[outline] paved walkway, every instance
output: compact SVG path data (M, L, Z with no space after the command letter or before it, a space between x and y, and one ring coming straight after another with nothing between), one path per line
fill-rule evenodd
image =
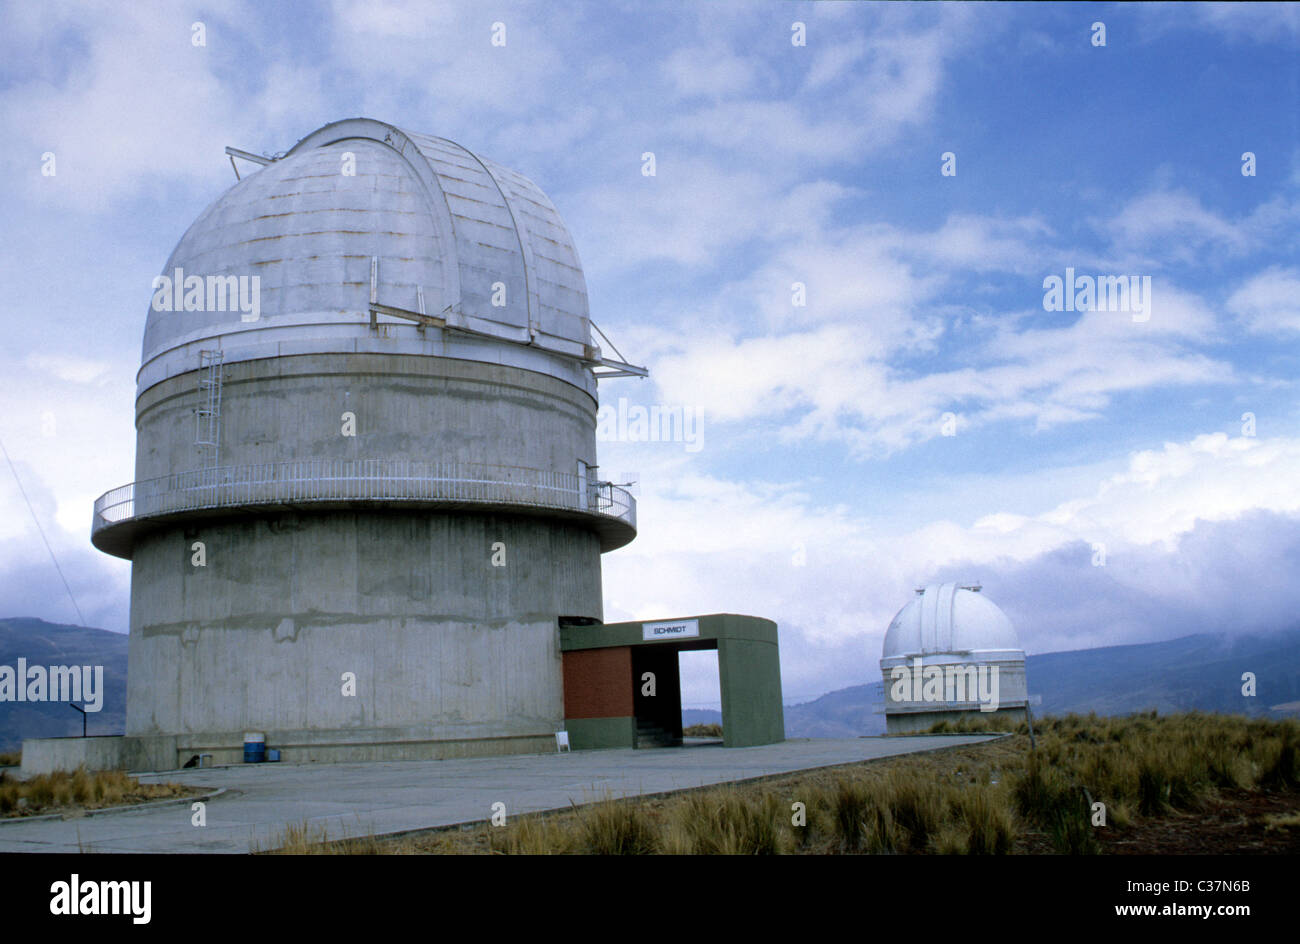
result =
M242 765L141 775L144 782L175 782L227 791L206 804L206 828L192 827L189 803L58 820L0 822L0 852L140 852L245 853L255 846L268 847L287 824L306 821L326 829L330 838L388 833L488 820L493 802L505 802L508 816L563 807L605 797L648 794L842 764L989 740L981 735L841 739L798 739L760 747L727 749L716 743L675 749L586 751L573 753L384 763Z

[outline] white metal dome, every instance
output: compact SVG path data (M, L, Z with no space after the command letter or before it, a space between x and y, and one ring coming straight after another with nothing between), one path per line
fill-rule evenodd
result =
M148 314L138 386L140 392L169 377L196 369L201 349L219 348L226 362L304 353L360 353L428 354L508 364L556 376L595 394L593 367L602 355L592 342L585 279L572 239L548 197L531 181L448 140L405 131L383 122L358 118L332 123L305 137L287 153L241 179L207 208L178 243L161 275L224 279L258 276L260 289L257 318L233 304L196 310L160 310L155 297ZM372 311L384 307L434 316L446 324L425 332L426 325Z
M985 653L1003 652L1023 658L1015 630L1005 613L975 588L946 583L929 585L903 607L892 620L886 633L882 653L882 659L908 658L919 655Z

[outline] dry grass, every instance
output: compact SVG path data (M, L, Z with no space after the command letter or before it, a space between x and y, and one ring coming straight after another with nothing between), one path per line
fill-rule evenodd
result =
M268 845L253 843L253 854L295 855L349 855L406 854L416 851L414 846L401 838L385 840L366 834L359 824L355 831L345 830L342 836L332 838L324 826L304 820L286 825Z
M21 750L10 752L0 752L0 767L13 766L21 766Z
M1281 830L1300 829L1300 811L1295 813L1279 814L1275 814L1265 817L1266 829L1271 831L1276 830Z
M683 736L688 737L723 738L723 729L721 725L716 723L710 723L708 724L699 724L688 726L683 729Z
M57 772L35 776L27 780L17 780L0 771L0 817L19 817L58 812L70 812L133 804L156 799L190 795L199 791L176 784L142 784L122 771L89 772L82 767L73 772Z
M1175 811L1196 811L1217 797L1220 790L1293 791L1300 783L1300 723L1195 713L1159 718L1154 712L1123 718L1069 717L1041 722L1038 748L1013 775L1017 811L1047 832L1058 852L1097 852L1096 833L1091 824L1093 803L1105 804L1108 825L1120 827Z
M971 712L961 715L956 721L944 721L934 724L923 733L932 734L981 733L1015 733L1028 734L1027 722L1017 717L1008 715L995 715Z
M282 837L284 850L297 853L666 854L1006 854L1014 852L1096 853L1102 850L1092 804L1104 803L1107 827L1114 832L1168 815L1198 810L1225 790L1294 792L1300 782L1300 724L1201 714L1158 717L1153 713L1124 718L1069 717L1038 722L1036 750L1024 734L990 743L680 793L654 798L611 799L555 813L512 817L505 827L482 825L424 833L389 841L358 839L323 845L324 833L293 826ZM1274 830L1295 829L1294 817L1272 820Z

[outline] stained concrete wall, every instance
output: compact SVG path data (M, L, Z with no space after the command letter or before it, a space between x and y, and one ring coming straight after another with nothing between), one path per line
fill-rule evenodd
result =
M596 465L596 404L587 394L555 378L517 368L447 358L367 354L318 354L245 361L225 366L221 411L221 465L279 462L294 459L358 459L379 458L498 464L575 474L578 460ZM197 371L156 384L138 397L136 481L200 467L200 453L195 449L195 409L201 405ZM342 413L356 416L356 436L342 436Z
M168 524L138 537L133 552L127 711L128 736L180 735L178 749L236 758L245 731L259 731L289 759L330 760L454 756L544 748L563 723L558 616L601 618L600 539L580 522L492 511L396 512L375 505L343 511L239 513ZM317 354L239 362L227 368L221 399L221 465L303 459L366 458L488 463L574 474L578 460L595 463L595 403L587 393L553 377L496 364L403 355ZM197 371L156 384L137 398L137 478L144 479L197 467L194 409L201 404ZM341 435L341 413L356 414L356 437ZM205 545L206 565L198 568L191 561L194 541ZM505 545L505 566L492 566L493 544ZM355 674L355 695L344 695L344 673Z
M250 730L274 732L280 742L338 741L346 732L382 739L466 738L551 733L559 729L563 714L557 615L600 616L601 602L598 538L577 525L524 517L447 514L330 513L268 516L157 530L137 542L133 571L127 710L128 735L211 733L217 745ZM196 539L206 544L207 566L193 567L190 548ZM492 567L492 543L506 546L506 567ZM343 673L355 673L356 696L342 694Z
M22 753L22 771L25 776L47 773L59 770L71 771L82 765L91 770L118 769L132 771L165 770L177 767L177 742L175 737L127 738L119 736L103 737L24 739Z

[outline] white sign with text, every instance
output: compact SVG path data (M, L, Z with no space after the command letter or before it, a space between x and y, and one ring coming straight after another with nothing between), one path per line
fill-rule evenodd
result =
M650 641L681 637L698 637L700 633L698 619L650 623L643 623L643 641Z

